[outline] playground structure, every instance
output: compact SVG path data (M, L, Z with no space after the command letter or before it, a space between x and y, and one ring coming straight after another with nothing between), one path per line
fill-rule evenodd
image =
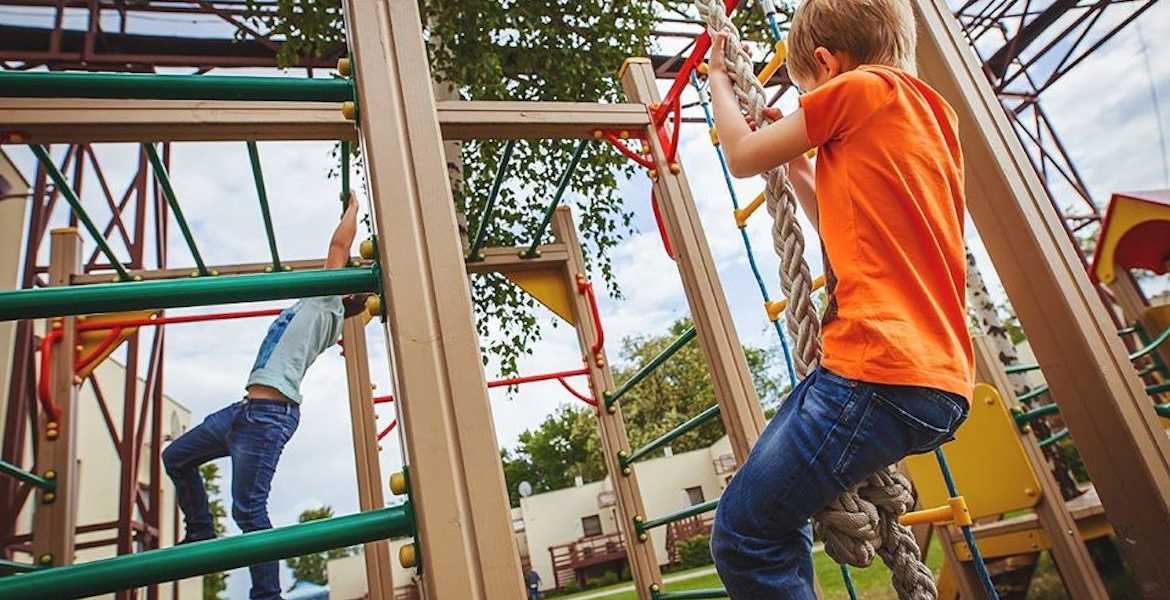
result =
M655 448L627 449L619 398L638 378L616 387L606 368L603 333L568 215L549 210L555 243L537 248L483 248L474 240L465 265L444 173L440 137L568 137L642 140L666 239L684 282L696 328L671 348L698 338L708 360L719 404L677 429L678 434L719 413L741 462L764 424L681 165L676 162L668 121L678 94L659 100L648 62L631 61L621 78L632 105L447 102L437 105L428 87L408 84L429 79L414 3L346 3L355 78L343 86L299 81L295 86L305 102L273 102L287 93L258 80L241 101L238 89L218 89L212 77L159 81L158 89L174 90L168 100L148 100L123 75L88 88L66 78L68 94L110 95L101 86L131 87L133 100L1 100L25 143L226 139L356 139L355 127L336 112L336 103L353 101L373 194L378 239L375 263L333 273L298 270L281 274L280 264L198 268L200 278L177 272L124 273L144 280L102 284L75 274L78 239L72 232L59 233L53 280L67 287L0 294L0 312L6 319L57 318L73 311L133 310L383 289L395 359L395 397L410 465L410 509L380 514L387 522L376 534L416 532L426 597L508 598L522 595L516 558L497 549L510 539L503 489L486 400L486 386L465 374L482 372L471 321L464 270L537 273L529 282L575 321L594 397L605 401L598 415L607 462L615 482L640 597L702 597L665 593L645 532L688 513L655 518L640 511L634 461ZM944 6L920 4L925 37L920 59L926 79L941 89L971 127L964 142L969 158L971 211L1093 475L1114 530L1131 542L1125 556L1153 597L1170 588L1156 564L1157 540L1165 531L1170 473L1163 462L1167 450L1144 395L1076 257L977 67L972 64ZM345 335L356 440L365 440L358 459L363 510L380 507L373 440L372 407L360 332L349 322ZM159 552L154 572L124 558L113 559L146 579L114 579L79 564L76 578L50 584L52 570L0 582L0 595L21 588L44 598L95 582L130 587L181 574L165 570L186 555L181 550ZM52 396L62 401L62 418L45 417L37 469L69 462L53 440L69 440L69 404L75 393L68 351L53 361ZM70 473L54 468L59 501L37 511L37 540L57 564L68 564L68 510ZM1081 545L1052 540L1060 567L1089 565ZM293 556L308 546L277 542L283 530L253 535ZM62 347L71 348L78 328L69 316L61 321ZM344 545L379 539L350 534L323 542ZM701 43L679 81L684 87L704 51ZM1102 597L1099 583L1088 582L1073 597ZM276 556L242 553L233 560L261 560ZM983 378L995 381L994 367L984 366ZM338 530L346 531L358 521L337 521ZM35 90L39 84L32 74L23 80ZM411 508L418 528L408 527Z

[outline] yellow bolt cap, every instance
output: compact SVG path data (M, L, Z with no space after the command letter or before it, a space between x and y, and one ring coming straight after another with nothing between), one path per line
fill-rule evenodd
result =
M400 472L396 472L390 476L389 483L390 491L395 495L402 495L407 493L406 479L404 473Z
M416 550L413 543L404 545L399 549L399 562L402 567L407 569L414 568L417 563Z

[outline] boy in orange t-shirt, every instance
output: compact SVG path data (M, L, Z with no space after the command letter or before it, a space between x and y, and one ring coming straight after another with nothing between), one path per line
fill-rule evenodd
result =
M954 113L941 96L914 75L915 22L908 0L805 0L794 13L789 39L788 69L792 79L804 92L799 111L754 132L738 109L723 58L728 32L719 33L713 43L710 64L710 88L719 135L731 173L739 178L754 175L787 163L800 204L822 237L829 303L822 320L822 364L799 383L780 408L720 500L711 537L718 571L732 599L814 599L809 518L848 488L910 454L926 452L949 440L966 417L973 384L973 353L966 327L963 174ZM815 171L804 153L819 147Z

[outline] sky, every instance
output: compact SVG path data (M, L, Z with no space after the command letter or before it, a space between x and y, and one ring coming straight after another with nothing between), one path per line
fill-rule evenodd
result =
M1049 90L1043 103L1099 203L1114 192L1170 187L1165 130L1170 128L1170 115L1160 109L1160 99L1170 98L1170 62L1154 59L1170 54L1170 3L1161 3ZM343 358L336 347L318 359L301 386L305 398L300 426L285 451L273 484L269 510L276 526L293 523L302 510L328 504L340 515L358 510ZM171 177L207 264L265 261L268 253L244 144L240 143L175 144ZM649 180L641 171L620 187L635 217L636 232L614 252L614 274L626 298L619 301L606 296L598 285L600 310L613 360L623 337L662 334L673 320L689 315L680 281L660 242L649 206ZM276 142L259 144L282 259L306 259L323 257L337 213L338 181L329 179L331 143ZM168 395L191 410L195 422L238 398L268 322L254 319L168 328L165 384ZM752 346L777 346L778 338L762 313L761 299L730 212L730 198L704 126L690 124L682 133L680 152L741 341ZM514 447L519 433L537 426L558 405L575 402L555 381L528 385L510 398L502 389L490 391L496 436L502 447ZM553 328L520 365L522 375L581 367L575 335L569 327ZM747 225L770 294L778 296L777 262L771 251L768 216L762 210ZM383 330L373 325L367 329L372 377L379 394L390 393L390 373ZM135 148L129 145L103 145L97 149L112 181L128 182ZM396 433L383 441L382 470L387 475L402 467ZM179 232L173 229L169 249L172 267L193 264ZM230 577L230 598L247 598L247 575L242 570ZM762 188L758 178L734 182L740 198L746 203ZM994 289L999 287L973 230L969 238ZM810 237L805 253L814 273L820 273L820 250ZM5 148L31 174L32 157L22 148ZM391 405L381 405L378 426L383 428L393 417ZM82 198L101 219L104 215L91 193ZM488 379L500 375L493 361L485 368ZM794 95L781 101L785 111L796 107ZM290 302L272 302L251 307L286 306ZM183 309L173 314L193 314L201 310Z

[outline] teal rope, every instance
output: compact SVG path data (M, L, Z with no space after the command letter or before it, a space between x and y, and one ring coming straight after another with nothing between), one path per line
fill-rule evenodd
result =
M156 179L161 186L165 197L172 211L195 261L199 275L206 276L213 274L205 265L178 202L168 174L153 143L143 143L142 147L146 153L152 165Z
M76 193L66 180L64 176L52 160L44 146L34 144L28 146L56 186L57 190L66 200L83 225L93 238L101 251L118 274L120 280L124 281L133 279L117 258L107 243L104 236L100 233L82 205Z

